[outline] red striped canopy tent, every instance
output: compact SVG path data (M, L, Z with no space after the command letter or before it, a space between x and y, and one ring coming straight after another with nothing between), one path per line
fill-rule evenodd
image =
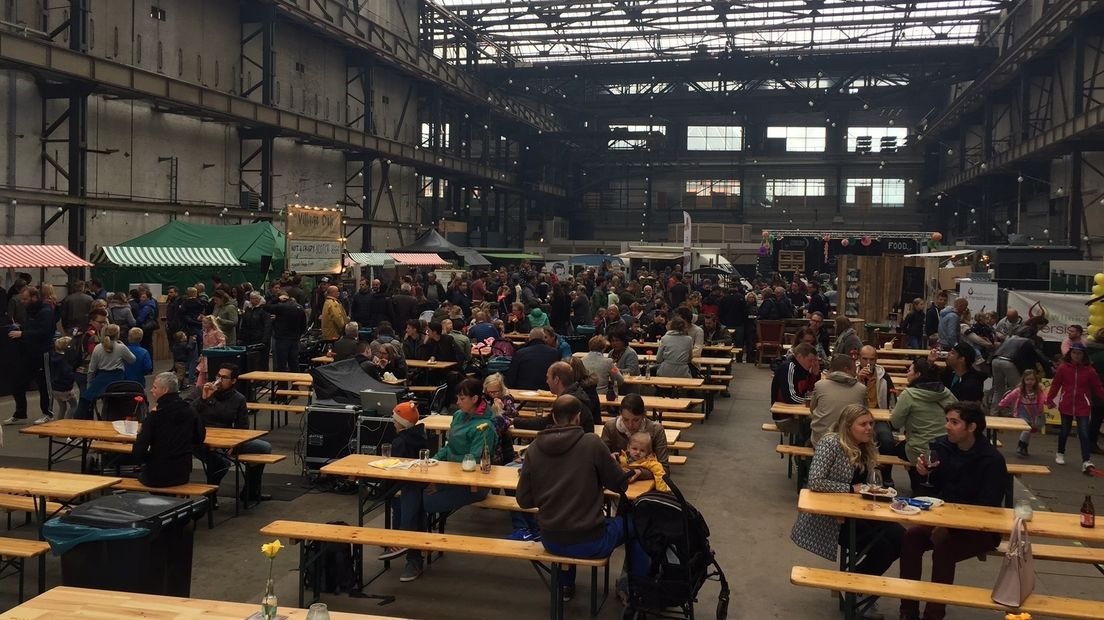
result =
M65 246L57 245L0 245L0 269L39 268L93 267L93 265L70 252Z

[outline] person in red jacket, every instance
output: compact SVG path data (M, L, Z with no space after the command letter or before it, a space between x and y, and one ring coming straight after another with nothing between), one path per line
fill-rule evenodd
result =
M1077 420L1077 431L1081 449L1082 462L1082 472L1088 474L1095 467L1090 460L1091 443L1088 423L1093 401L1092 395L1104 401L1104 389L1099 376L1089 363L1084 344L1077 342L1072 344L1062 363L1057 370L1046 398L1047 405L1053 405L1056 401L1061 417L1061 426L1058 442L1058 448L1055 460L1057 464L1065 464L1065 446L1075 417Z

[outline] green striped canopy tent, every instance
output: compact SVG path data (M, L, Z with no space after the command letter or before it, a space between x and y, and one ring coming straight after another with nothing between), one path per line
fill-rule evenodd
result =
M229 273L247 266L227 248L185 247L157 247L105 246L95 250L90 261L96 265L96 271L108 291L123 291L131 284L141 282L158 282L166 285L189 286L200 279L207 280L201 275L195 278L191 277L197 269L214 274L228 274L220 277L230 285L238 284Z

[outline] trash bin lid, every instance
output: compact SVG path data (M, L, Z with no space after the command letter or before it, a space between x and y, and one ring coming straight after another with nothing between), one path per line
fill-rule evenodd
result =
M78 506L61 519L65 523L78 524L103 528L146 528L154 530L183 518L191 518L195 500L162 496L145 493L121 493L96 498Z
M203 355L210 357L230 357L239 356L246 352L246 347L240 346L226 346L222 347L205 347L203 350Z

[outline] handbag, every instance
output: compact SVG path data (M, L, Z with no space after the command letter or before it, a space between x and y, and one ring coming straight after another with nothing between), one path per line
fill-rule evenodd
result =
M999 574L991 596L993 602L1012 607L1019 607L1032 592L1035 584L1035 572L1030 540L1028 536L1026 522L1016 517Z

